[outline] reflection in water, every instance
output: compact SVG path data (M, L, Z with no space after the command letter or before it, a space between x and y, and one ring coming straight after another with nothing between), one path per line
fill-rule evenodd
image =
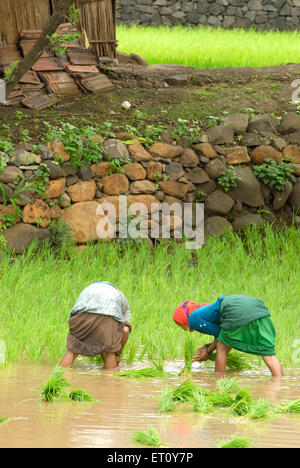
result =
M245 419L235 418L226 411L203 416L194 413L188 408L166 415L159 415L157 411L159 395L166 386L175 387L184 380L178 375L183 366L182 362L168 362L165 369L174 375L158 379L127 379L101 373L101 369L91 366L90 370L80 366L67 372L67 377L73 388L81 388L93 395L98 401L94 403L58 402L53 404L41 403L39 399L39 388L48 378L53 369L48 367L12 367L0 370L0 416L11 418L10 422L0 425L0 447L6 448L23 447L91 447L110 448L135 447L132 438L135 430L145 430L149 424L157 428L163 441L169 447L181 448L186 447L216 447L219 441L231 438L235 434L253 440L256 447L300 447L300 415L279 416L268 420L249 422ZM255 370L232 373L253 393L254 399L265 398L273 402L287 401L300 398L300 389L299 385L300 369L286 370L286 376L279 380L271 379L265 370ZM195 366L192 379L203 387L212 390L216 388L216 379L213 371L202 366ZM139 368L144 364L138 363Z

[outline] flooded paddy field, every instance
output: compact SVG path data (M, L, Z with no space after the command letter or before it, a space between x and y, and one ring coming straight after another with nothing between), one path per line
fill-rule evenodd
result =
M40 388L52 372L53 367L43 366L10 366L0 370L0 416L10 418L0 425L0 448L7 448L128 448L137 447L132 438L135 430L146 430L150 425L157 429L165 446L171 448L215 448L221 440L227 440L234 436L251 439L255 448L300 448L300 414L276 415L268 419L251 421L246 418L237 418L225 412L214 412L205 416L196 414L189 408L177 409L168 415L158 414L158 400L164 388L179 386L185 379L178 375L183 366L183 361L165 362L165 369L172 374L165 377L136 379L119 377L105 373L99 367L92 365L87 369L84 363L78 362L76 368L67 371L66 376L72 387L83 389L97 399L97 402L85 403L60 401L53 403L46 403L39 401ZM264 369L253 370L229 373L251 392L255 399L265 398L272 403L279 404L300 398L300 368L285 369L285 377L279 381L272 379ZM192 380L205 389L212 390L216 389L216 377L212 369L200 366L193 369Z

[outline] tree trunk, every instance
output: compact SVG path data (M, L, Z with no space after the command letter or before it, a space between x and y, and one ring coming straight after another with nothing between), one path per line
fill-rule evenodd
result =
M69 9L75 1L73 0L59 0L55 11L44 28L39 38L33 47L23 60L20 61L15 69L12 74L12 80L6 86L6 94L7 98L24 75L40 57L46 48L50 47L51 43L48 37L52 35L56 30L60 24L64 22L66 16Z

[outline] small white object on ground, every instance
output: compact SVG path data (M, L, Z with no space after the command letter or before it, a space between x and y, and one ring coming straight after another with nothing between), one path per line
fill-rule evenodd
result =
M128 101L124 101L122 104L122 108L125 110L129 110L131 107L131 103Z

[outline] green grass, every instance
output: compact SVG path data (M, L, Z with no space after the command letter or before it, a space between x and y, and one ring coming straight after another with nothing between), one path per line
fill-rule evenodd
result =
M249 439L242 438L240 437L234 436L229 440L225 441L221 441L218 447L219 448L249 448L254 443Z
M79 402L93 402L97 401L96 399L86 392L80 389L75 389L71 391L68 398L71 400Z
M300 32L276 32L272 31L262 32L251 30L226 30L219 28L215 29L206 27L194 28L184 28L180 26L172 27L143 27L135 26L117 26L117 38L119 42L119 50L129 53L133 52L142 56L151 64L178 64L202 68L246 67L258 67L300 62Z
M66 391L66 387L70 385L65 376L65 370L59 366L56 366L48 380L44 384L40 396L41 401L52 403L56 400L64 400L68 399L68 395Z
M8 255L2 256L0 267L1 339L5 341L7 350L7 364L26 360L35 363L56 363L64 355L68 326L69 314L81 291L92 282L104 280L114 283L125 293L131 306L133 331L124 350L124 358L128 363L146 358L154 362L184 358L186 333L172 322L174 308L188 299L200 302L214 302L220 295L243 294L259 298L264 301L270 310L277 332L277 353L280 361L285 365L292 365L292 342L300 337L298 292L300 281L299 259L300 245L299 231L293 230L273 231L268 227L265 232L250 229L243 238L229 234L224 239L210 238L206 245L195 253L191 262L191 252L180 245L159 245L153 251L144 245L125 248L112 242L88 246L86 250L78 253L63 251L58 255L47 249L35 253L33 248L23 255L13 258ZM189 335L194 344L194 349L208 342L208 337L195 332ZM247 362L261 365L261 360L247 355Z
M154 447L158 447L162 445L162 444L158 431L153 427L149 426L148 430L144 431L135 431L133 438L133 440L136 444L149 446Z

